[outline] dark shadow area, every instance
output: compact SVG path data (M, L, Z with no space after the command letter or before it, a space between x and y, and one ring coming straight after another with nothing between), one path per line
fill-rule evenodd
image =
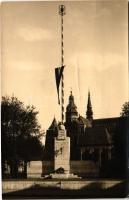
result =
M114 186L107 189L102 189L102 184L98 182L94 182L83 188L79 190L72 190L60 189L60 185L58 186L56 187L43 187L39 185L35 185L32 187L26 189L8 193L4 194L3 195L3 199L16 199L25 198L29 199L39 198L46 199L61 198L65 199L66 198L75 198L73 199L80 198L123 198L127 196L128 195L127 190L127 184L126 182L120 183ZM60 184L60 181L59 183Z

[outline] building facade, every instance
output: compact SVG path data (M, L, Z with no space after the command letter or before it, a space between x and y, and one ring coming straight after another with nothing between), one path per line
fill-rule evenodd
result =
M125 131L122 130L126 130L126 119L118 117L116 118L97 119L93 119L93 113L91 101L90 92L88 92L88 98L86 112L86 117L80 116L77 110L77 107L75 103L73 95L71 91L69 98L69 101L67 106L65 115L66 119L64 124L67 132L67 136L70 137L70 161L71 171L83 176L108 176L112 167L114 162L118 161L119 157L121 158L125 150L123 144L124 140L126 136ZM58 129L58 123L54 117L53 121L46 134L46 140L44 154L44 166L45 164L45 160L48 165L48 169L51 168L52 171L53 167L54 157L54 138L57 137ZM119 149L117 153L118 147ZM50 171L48 170L47 173ZM125 127L125 129L122 128ZM122 138L122 142L121 139Z

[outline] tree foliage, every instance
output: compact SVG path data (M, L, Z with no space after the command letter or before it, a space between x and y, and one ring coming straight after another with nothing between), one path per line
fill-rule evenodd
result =
M1 128L2 150L2 169L4 174L5 168L5 160L10 166L10 170L14 171L14 174L18 169L18 164L19 166L22 160L26 163L32 159L32 157L43 155L42 154L43 147L40 141L41 133L41 128L38 122L37 117L38 112L36 111L34 106L24 106L23 102L19 101L16 97L11 97L5 96L7 97L2 97L1 108Z
M122 112L120 113L121 117L129 117L129 102L125 102L122 107Z

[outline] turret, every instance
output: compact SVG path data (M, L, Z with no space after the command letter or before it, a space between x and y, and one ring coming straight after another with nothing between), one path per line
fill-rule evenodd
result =
M58 126L58 124L55 117L54 118L49 128L49 130L54 130L52 131L57 132Z
M44 156L44 160L53 160L54 158L54 138L57 137L58 133L58 124L55 118L54 116L54 118L48 130L47 129L46 138L45 145Z
M74 102L74 97L72 93L72 90L71 93L69 97L69 102L66 108L66 124L72 121L77 119L78 117L77 107Z

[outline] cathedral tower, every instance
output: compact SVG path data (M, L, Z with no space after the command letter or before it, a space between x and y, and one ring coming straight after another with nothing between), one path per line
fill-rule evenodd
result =
M90 92L88 92L88 100L87 105L86 118L90 121L92 122L93 118L93 114L92 107L91 103Z
M66 124L67 124L77 119L78 117L78 115L77 108L74 102L74 97L72 93L72 90L71 93L69 97L69 102L66 108Z

